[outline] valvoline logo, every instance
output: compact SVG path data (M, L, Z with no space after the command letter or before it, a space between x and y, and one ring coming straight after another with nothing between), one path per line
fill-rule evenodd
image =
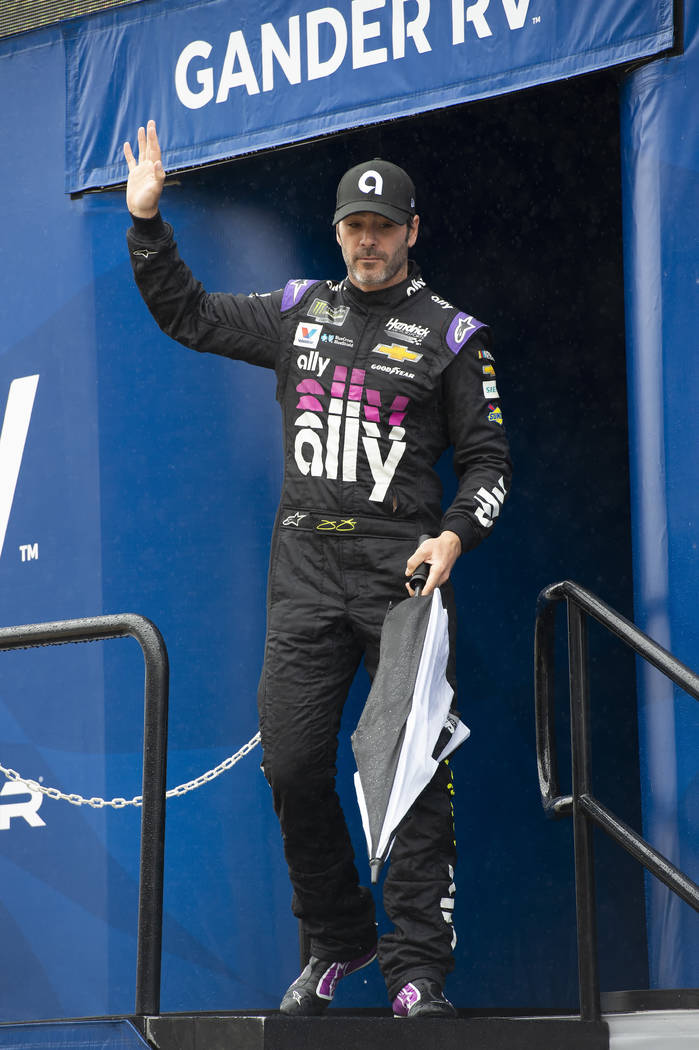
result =
M0 557L2 552L13 503L39 379L39 374L16 379L11 383L5 409L0 440Z
M323 329L322 325L307 323L303 322L298 324L295 335L294 344L296 346L314 349L317 347Z

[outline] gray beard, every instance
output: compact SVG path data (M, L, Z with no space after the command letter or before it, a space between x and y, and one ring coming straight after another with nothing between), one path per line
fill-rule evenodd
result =
M384 263L383 269L379 271L368 274L362 274L357 267L346 259L346 263L349 276L356 284L369 286L383 284L391 280L400 270L404 264L407 258L407 251L403 257L403 253L399 253L390 260Z

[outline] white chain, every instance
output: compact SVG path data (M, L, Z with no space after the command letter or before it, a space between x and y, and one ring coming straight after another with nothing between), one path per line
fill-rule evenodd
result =
M129 806L142 806L142 796L136 796L129 800L117 797L110 800L106 800L98 797L86 798L76 793L66 794L55 788L45 787L34 780L27 779L15 771L5 767L0 762L0 772L10 781L23 782L29 790L38 792L55 800L62 800L77 806L87 805L96 809L107 807L119 809ZM181 796L213 780L232 767L256 747L260 740L259 732L235 753L227 758L217 766L196 778L171 789L166 792L166 798Z

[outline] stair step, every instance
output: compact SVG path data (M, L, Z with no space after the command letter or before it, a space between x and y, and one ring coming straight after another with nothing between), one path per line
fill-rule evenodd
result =
M145 1033L148 1040L158 1050L609 1050L608 1026L603 1022L583 1022L576 1018L544 1017L489 1017L424 1020L394 1019L390 1016L335 1016L333 1012L321 1018L286 1018L278 1014L262 1015L166 1015L147 1019Z

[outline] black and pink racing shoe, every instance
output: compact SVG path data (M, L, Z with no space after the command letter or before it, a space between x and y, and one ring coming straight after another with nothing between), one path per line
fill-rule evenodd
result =
M343 978L370 964L376 957L375 946L369 952L352 960L332 962L311 957L309 963L285 993L280 1005L280 1011L288 1015L301 1016L318 1016L324 1012L333 998L338 983Z
M392 1004L394 1017L401 1018L457 1018L457 1013L454 1007L444 995L438 983L430 979L416 979L415 981L407 983L399 992Z

